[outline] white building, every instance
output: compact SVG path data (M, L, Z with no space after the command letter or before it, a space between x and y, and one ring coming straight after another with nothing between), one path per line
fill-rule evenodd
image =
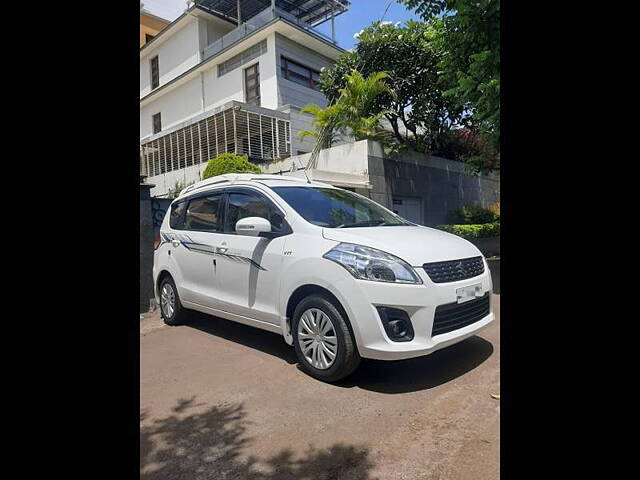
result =
M313 28L327 20L333 23L335 16L350 8L347 0L197 0L189 3L185 12L140 49L140 121L141 171L155 186L151 195L163 195L178 181L186 183L198 179L207 161L224 152L247 154L254 163L283 159L313 150L314 139L301 140L297 132L311 127L310 117L299 113L300 108L310 103L326 106L326 100L317 85L320 69L331 65L343 51L335 41Z
M184 184L199 180L207 161L220 153L231 152L247 155L267 173L294 171L308 163L315 143L312 136L302 141L297 133L311 128L311 117L300 113L300 108L312 102L323 107L327 103L317 84L320 70L331 65L343 51L333 40L313 28L349 9L348 0L198 0L190 4L185 12L140 49L140 118L141 172L153 186L151 196L165 196L178 181ZM428 225L445 223L450 212L462 204L479 203L485 207L499 200L499 180L497 176L467 176L460 162L411 152L387 159L378 144L364 140L335 146L321 152L314 165L305 173L313 179L356 191L394 210L409 220Z

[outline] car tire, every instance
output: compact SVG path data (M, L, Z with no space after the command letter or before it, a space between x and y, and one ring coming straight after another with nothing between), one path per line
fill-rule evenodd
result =
M326 382L335 382L346 377L355 371L359 365L361 360L352 334L344 314L328 298L318 295L312 295L302 300L295 308L292 320L292 331L295 349L301 369L313 377ZM320 326L324 326L326 336L322 335ZM327 327L327 319L331 325ZM333 359L330 355L333 350Z
M183 324L185 322L187 315L187 310L182 306L177 289L173 280L169 275L162 280L159 288L160 304L160 309L161 315L165 323L170 326L175 326Z

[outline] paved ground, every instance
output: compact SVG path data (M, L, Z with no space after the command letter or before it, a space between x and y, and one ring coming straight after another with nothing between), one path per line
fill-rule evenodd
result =
M497 321L479 335L427 357L397 362L366 361L352 377L336 386L309 378L297 368L294 352L276 335L216 318L196 314L189 326L167 327L152 313L141 321L141 376L140 391L141 425L141 479L202 479L299 480L342 479L473 479L499 479L499 401L490 397L499 391L499 294L493 297Z

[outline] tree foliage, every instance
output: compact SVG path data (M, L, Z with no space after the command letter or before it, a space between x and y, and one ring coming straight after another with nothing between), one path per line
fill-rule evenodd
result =
M433 26L418 22L409 22L404 26L393 25L389 22L376 22L358 34L359 41L354 50L341 55L334 67L323 71L320 77L321 89L330 102L336 101L345 85L347 72L357 69L365 76L380 72L387 73L388 91L376 98L367 114L372 115L382 113L390 125L396 139L419 151L438 150L448 131L460 122L464 110L451 98L444 95L446 85L439 79L439 65L442 59L441 42L437 40L438 31Z
M385 131L380 126L380 120L387 110L380 110L377 106L379 96L384 95L392 96L393 93L385 82L388 77L387 73L374 73L365 77L358 70L351 70L349 73L345 72L343 76L343 86L336 91L336 95L328 107L322 108L314 104L308 105L300 111L314 115L314 130L308 130L300 132L301 137L311 135L318 138L317 145L321 148L327 148L332 144L338 134L345 136L353 137L355 141L366 139L378 140L384 143L386 136Z
M447 94L458 101L460 105L472 112L470 126L480 131L495 149L499 149L500 123L500 0L397 0L410 8L415 8L424 20L439 30L443 51L446 52L441 62L442 77L449 86Z
M212 159L208 162L201 178L206 179L212 177L229 173L261 173L260 167L248 161L247 156L242 156L232 153L223 153Z

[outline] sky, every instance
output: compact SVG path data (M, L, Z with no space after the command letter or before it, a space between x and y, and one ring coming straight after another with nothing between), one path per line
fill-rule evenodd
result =
M381 19L388 5L388 10L383 20L394 22L399 21L403 23L409 19L418 20L418 16L396 0L351 0L351 6L349 10L335 19L336 35L339 46L347 50L353 48L356 42L353 35L369 25L373 22ZM154 14L172 21L184 12L186 5L186 0L143 0L144 8ZM329 21L319 26L318 30L327 35L331 36L331 25Z

